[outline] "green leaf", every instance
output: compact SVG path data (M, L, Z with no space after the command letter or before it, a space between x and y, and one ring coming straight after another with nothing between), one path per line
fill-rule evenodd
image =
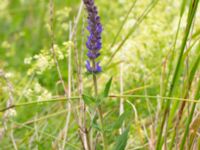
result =
M112 81L112 76L110 79L106 84L103 95L104 97L108 97L108 96L110 89Z
M100 106L104 98L100 95L100 96L97 97L96 101L96 105L97 107Z
M97 122L98 116L96 114L92 120L92 127L99 131L101 131L101 129Z
M95 105L95 99L93 97L83 94L82 97L84 101L85 104L89 106L93 105L94 103Z
M116 122L115 123L113 127L115 129L119 129L122 125L124 121L127 116L127 112L126 114L125 112L121 115L120 116Z
M126 129L117 139L113 150L124 150L126 146L128 138L129 129Z
M120 116L117 121L109 126L108 126L106 130L111 131L119 129L121 126L122 128L122 125L127 116L128 113L125 112L121 115Z
M181 7L181 11L180 16L183 16L183 14L185 10L187 4L187 0L183 0L182 3Z

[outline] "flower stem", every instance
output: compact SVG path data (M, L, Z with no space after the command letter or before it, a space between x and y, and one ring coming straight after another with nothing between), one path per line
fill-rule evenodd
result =
M103 115L102 110L100 105L98 105L97 110L99 115L100 121L102 132L101 131L103 143L104 149L105 150L107 150L107 145L105 139L106 141L106 136L104 130ZM94 94L97 101L98 91L97 78L95 73L93 73L93 77L94 89ZM92 60L92 67L95 68L95 60Z

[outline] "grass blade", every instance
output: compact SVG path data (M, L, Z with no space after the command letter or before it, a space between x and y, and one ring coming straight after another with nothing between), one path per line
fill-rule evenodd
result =
M113 150L124 150L126 146L128 138L129 129L127 129L117 138L116 143Z
M114 57L125 43L128 39L134 32L144 19L151 11L156 5L157 4L159 0L153 0L147 7L143 12L141 15L138 19L134 26L132 28L122 41L114 52L111 56L108 62L107 63L107 64L111 64L110 63L113 59Z

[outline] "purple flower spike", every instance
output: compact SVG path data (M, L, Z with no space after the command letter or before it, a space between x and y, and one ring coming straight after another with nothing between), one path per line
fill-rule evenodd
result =
M86 63L86 67L88 71L88 72L93 73L98 73L102 71L102 69L99 64L99 62L95 63L95 68L91 67L90 63L87 59Z
M84 3L86 7L86 9L88 13L88 25L87 30L88 30L90 34L86 43L86 47L88 48L88 52L87 55L90 60L94 60L98 57L100 56L100 52L99 52L102 47L101 38L101 34L103 29L100 21L100 17L98 15L97 7L95 6L94 1L95 0L83 0ZM99 63L96 63L95 70L93 70L91 66L89 61L86 62L86 67L89 72L98 73L96 72L101 72L101 66L100 68Z
M100 55L99 51L98 53L92 53L94 52L89 50L87 54L87 55L90 59L94 59Z

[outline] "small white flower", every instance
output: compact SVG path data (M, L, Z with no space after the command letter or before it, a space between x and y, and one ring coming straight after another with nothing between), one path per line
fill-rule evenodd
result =
M18 114L17 113L15 109L10 109L5 112L5 117L10 118L10 117L14 117Z
M48 67L49 65L48 58L42 55L41 54L37 61L37 67L38 67L40 71L38 72L42 72L41 73L45 71Z
M127 1L125 0L119 0L117 1L121 4L123 4Z
M7 78L11 78L13 75L14 74L9 72L5 74L6 79Z
M68 42L63 42L63 44L65 47L66 48L73 47L74 45L75 44L71 41L66 41Z
M32 57L29 57L24 59L24 64L30 64L32 60Z
M7 0L1 0L0 3L0 10L2 11L7 8L8 4L9 6L9 1Z
M42 90L42 88L40 84L38 83L36 83L34 87L34 90L36 93L40 93Z
M57 51L58 55L57 53L58 57L58 59L61 60L65 59L64 58L64 57L63 53L61 51Z
M9 41L3 41L1 45L2 47L3 48L8 49L12 46L7 42Z
M28 98L32 95L33 91L32 89L27 89L24 94L24 96Z

